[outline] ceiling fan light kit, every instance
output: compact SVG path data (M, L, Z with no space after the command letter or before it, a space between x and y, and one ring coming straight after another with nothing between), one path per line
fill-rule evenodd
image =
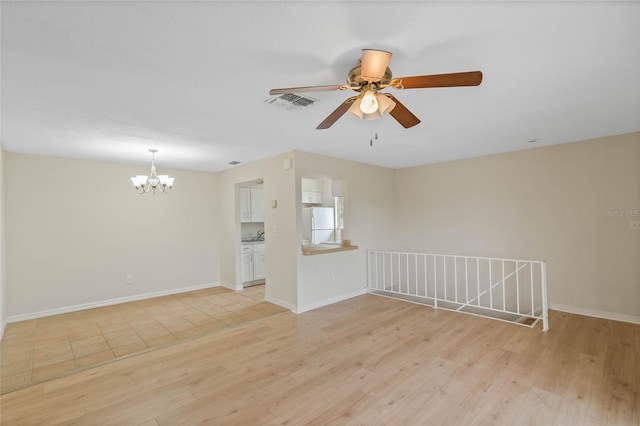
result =
M377 93L375 94L376 102L376 107L370 114L363 111L362 105L363 99L357 98L350 107L348 111L349 114L357 118L367 120L373 120L381 118L386 113L390 112L395 107L396 103L384 94Z
M361 93L357 96L348 98L322 122L315 129L328 129L341 117L347 112L351 115L360 119L373 120L380 118L387 112L406 129L421 123L419 119L392 95L379 91L389 87L399 90L420 88L478 86L482 81L482 71L476 71L394 78L388 66L393 53L374 49L362 49L359 65L351 69L347 76L347 84L340 85L311 86L274 89L270 91L270 95L316 91L329 91L349 89Z

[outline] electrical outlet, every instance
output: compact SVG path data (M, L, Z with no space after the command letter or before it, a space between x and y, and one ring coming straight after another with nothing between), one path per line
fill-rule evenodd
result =
M631 230L640 231L640 221L630 221L629 224L629 226Z
M126 279L126 284L131 284L133 283L133 279L132 276L127 276Z

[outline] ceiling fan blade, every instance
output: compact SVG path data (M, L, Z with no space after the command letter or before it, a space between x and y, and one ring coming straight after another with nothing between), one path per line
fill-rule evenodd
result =
M420 123L420 120L399 101L393 96L389 94L383 94L388 97L395 102L395 106L389 113L392 117L398 121L404 128L409 128L414 126Z
M315 86L301 87L285 88L271 89L269 93L271 95L275 95L291 93L315 92L322 91L345 90L352 88L348 85L326 85L322 86Z
M389 85L397 89L427 88L440 87L476 86L478 86L482 81L483 76L481 71L466 72L418 76L395 78L391 81Z
M361 58L361 76L365 79L381 80L389 64L392 54L391 52L371 49L362 49Z
M332 126L335 122L347 112L351 106L351 104L359 97L355 96L347 99L336 109L322 122L315 129L327 129Z

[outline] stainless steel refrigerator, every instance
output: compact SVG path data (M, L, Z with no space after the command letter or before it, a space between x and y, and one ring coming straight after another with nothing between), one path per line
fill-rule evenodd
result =
M334 209L330 207L307 207L303 209L302 215L303 227L303 240L313 244L317 244L329 242L334 242L335 238L335 232Z

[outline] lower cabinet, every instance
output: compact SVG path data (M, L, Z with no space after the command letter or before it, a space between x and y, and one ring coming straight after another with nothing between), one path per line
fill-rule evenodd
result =
M247 282L253 280L253 265L252 254L242 254L242 282Z
M265 251L264 244L257 244L251 245L247 244L242 246L241 250L242 272L242 282L247 282L264 279L265 277Z

